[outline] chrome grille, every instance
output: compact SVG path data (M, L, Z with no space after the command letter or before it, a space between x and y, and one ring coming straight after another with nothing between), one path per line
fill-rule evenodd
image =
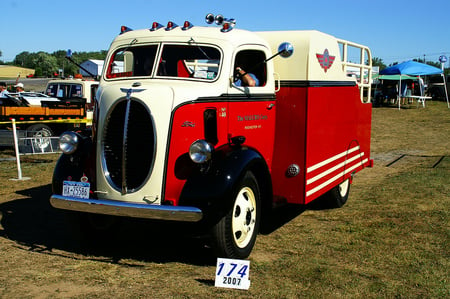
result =
M155 146L156 142L154 124L152 117L148 109L139 101L132 99L124 99L117 103L111 110L106 120L102 141L103 161L107 179L112 186L123 194L131 193L139 189L147 180L151 173L156 151Z

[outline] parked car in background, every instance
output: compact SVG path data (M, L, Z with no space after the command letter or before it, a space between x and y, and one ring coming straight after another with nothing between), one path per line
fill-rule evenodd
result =
M427 96L431 96L434 100L440 100L445 101L446 97L445 93L449 94L449 90L450 86L449 84L450 76L445 77L445 84L444 81L444 77L440 75L433 75L435 76L430 76L428 85L428 89L426 91Z

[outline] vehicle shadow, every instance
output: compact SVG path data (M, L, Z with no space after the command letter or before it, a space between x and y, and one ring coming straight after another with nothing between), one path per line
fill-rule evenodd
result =
M276 208L272 209L269 213L265 215L264 220L261 224L260 233L266 235L270 234L277 230L300 215L308 209L305 206L301 205L286 204Z
M0 237L15 241L22 249L52 255L63 255L72 258L77 258L76 255L82 255L84 259L91 257L96 260L114 263L123 263L125 259L159 263L174 262L179 262L197 265L212 265L216 263L212 250L206 246L204 238L190 235L189 226L185 224L166 223L123 218L117 226L113 234L95 239L84 238L81 232L77 230L78 226L71 222L74 214L53 208L49 202L51 191L51 184L15 192L27 197L0 204Z
M192 232L197 232L199 228L187 223L177 223L126 218L121 218L112 231L103 235L97 235L93 238L86 237L86 231L82 231L79 220L74 221L74 213L61 210L52 207L49 202L51 191L51 184L15 192L26 197L0 204L0 237L15 241L22 249L50 255L66 256L70 258L90 259L112 263L124 264L128 259L145 262L167 263L172 262L179 262L197 265L214 265L216 261L213 251L208 245L207 237ZM320 206L309 205L305 207L294 205L289 205L275 209L261 229L261 234L269 234L281 227L308 209L320 209Z
M309 210L326 210L331 208L324 197L320 197L306 205L290 204L285 204L273 209L270 213L266 215L266 221L261 225L260 234L270 234L288 223L305 212Z

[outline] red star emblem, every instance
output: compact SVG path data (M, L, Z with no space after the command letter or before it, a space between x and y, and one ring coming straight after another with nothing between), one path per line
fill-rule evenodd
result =
M324 70L326 72L332 65L335 59L335 56L330 56L328 50L329 49L325 49L323 54L316 54L316 56L318 60L319 63Z

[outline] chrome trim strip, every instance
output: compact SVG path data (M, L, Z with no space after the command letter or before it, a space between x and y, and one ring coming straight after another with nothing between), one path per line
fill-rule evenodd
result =
M52 195L50 199L51 205L56 208L75 211L121 216L140 218L177 221L194 222L200 221L203 217L203 213L199 208L186 206L173 206L159 205L143 204L105 200L85 199L56 195Z
M121 163L122 169L122 179L121 194L124 195L128 193L127 186L127 179L126 162L127 149L128 133L128 129L129 117L131 101L129 97L127 97L127 102L126 106L123 132L122 149L122 159Z

